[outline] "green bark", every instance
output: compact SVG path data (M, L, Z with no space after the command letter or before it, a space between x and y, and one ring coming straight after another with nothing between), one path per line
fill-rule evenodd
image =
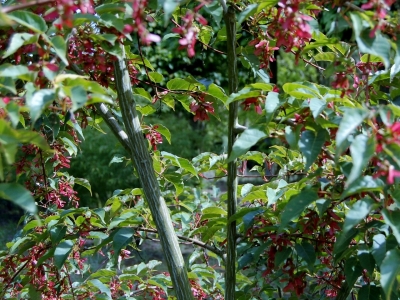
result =
M231 5L224 14L224 20L226 24L227 32L227 51L228 69L229 91L230 94L237 92L238 84L238 77L236 51L236 17L234 9ZM226 262L225 285L225 300L235 300L236 275L236 239L237 235L236 228L236 221L227 224L227 253ZM237 161L236 159L228 163L228 180L227 184L228 208L228 219L237 212ZM238 102L236 101L229 104L228 142L228 158L232 151L233 145L236 139L236 128L238 120L237 116L238 112Z
M132 87L126 65L124 59L120 59L115 64L115 76L117 92L127 136L128 136L128 144L134 167L137 171L143 190L145 198L149 206L155 223L166 260L176 295L178 300L188 300L193 299L191 288L178 240L174 230L170 216L170 213L162 196L153 166L152 158L148 150L148 144L143 134L133 98ZM124 52L123 57L126 57Z

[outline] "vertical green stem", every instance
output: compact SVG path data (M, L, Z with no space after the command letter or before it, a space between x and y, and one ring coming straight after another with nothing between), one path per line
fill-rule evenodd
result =
M135 169L137 170L144 194L149 206L155 223L171 277L177 299L182 300L189 300L193 299L191 288L178 240L174 230L170 216L170 213L162 196L153 166L152 158L148 150L148 145L143 134L137 112L135 106L130 79L124 59L120 59L115 64L115 73L116 87L124 123L128 139L128 144ZM123 48L123 57L125 57L125 53Z
M231 5L224 15L224 20L226 24L227 32L227 52L228 68L229 94L237 92L238 84L238 77L236 53L236 17L234 9ZM225 300L235 300L236 272L236 222L234 221L227 225L227 254L225 280ZM228 163L228 205L228 219L236 213L237 205L237 161L236 159ZM232 151L233 145L236 139L236 133L235 128L238 122L238 102L236 101L229 104L228 142L228 158Z

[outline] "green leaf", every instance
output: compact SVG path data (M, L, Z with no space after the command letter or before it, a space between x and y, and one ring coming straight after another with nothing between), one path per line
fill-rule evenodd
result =
M31 192L19 184L15 183L0 183L0 194L2 198L10 201L21 207L23 209L30 213L35 214L37 213L37 207L34 199L32 196Z
M348 248L352 240L359 232L359 230L354 228L351 229L345 233L341 233L338 237L335 244L334 245L334 249L333 253L335 254L339 254L341 253Z
M360 177L364 168L368 165L369 161L373 156L375 154L375 150L376 146L375 137L371 136L368 138L365 134L360 134L355 138L350 147L350 150L353 161L353 166L350 174L347 180L346 184L347 186Z
M219 207L208 207L204 209L203 209L202 213L204 214L202 215L222 215L226 216L227 214L227 212L223 209Z
M65 236L67 229L67 227L65 226L52 226L50 230L50 237L53 244L54 245L59 243Z
M235 160L235 159L244 154L254 145L261 139L266 137L265 133L257 129L247 129L242 133L241 133L237 140L234 143L232 150L228 159L228 162Z
M205 25L207 26L201 26L200 31L198 35L199 40L203 43L203 44L208 45L211 39L213 34L213 30L212 27ZM206 46L203 47L207 48Z
M376 263L372 254L367 250L359 250L358 253L358 258L363 269L366 269L369 274L372 275L374 271L376 264Z
M367 300L376 300L381 299L381 295L380 288L376 286L368 284L361 287L358 293L358 299Z
M111 292L109 287L104 284L98 279L93 279L89 281L94 286L102 293L106 294L107 298L105 298L111 300L112 298ZM97 296L96 299L99 299Z
M190 161L184 158L178 158L179 163L180 167L181 168L188 172L197 177L198 174L196 170L192 164L191 165Z
M258 209L260 210L252 211L251 211L244 215L243 218L244 230L246 231L252 226L254 222L254 218L258 215L264 211L262 210Z
M336 144L337 148L336 153L336 159L338 159L345 149L346 142L348 137L364 120L369 115L369 111L365 109L355 108L347 109L340 123L338 131L336 137Z
M295 249L298 255L308 264L308 268L312 270L316 259L316 255L315 251L314 246L307 242L303 241L301 244L297 244L295 245Z
M88 180L84 178L74 178L74 183L82 186L86 188L90 193L92 196L91 186L89 180ZM111 165L111 162L110 163Z
M48 28L44 19L37 14L25 10L23 11L15 11L8 14L7 15L9 18L33 31L33 32L42 33L46 32Z
M281 251L278 251L275 255L275 259L274 261L275 267L279 267L289 256L292 252L292 249L289 247L287 247L283 246Z
M60 119L57 113L52 113L50 114L49 114L47 119L45 123L46 123L46 125L52 129L53 133L53 140L58 136L60 129Z
M302 152L306 159L305 170L308 170L314 162L318 156L325 142L327 137L326 130L321 129L316 132L308 130L304 131L301 135L299 142L299 147L301 152Z
M40 116L43 110L45 109L46 105L47 105L55 100L55 91L52 89L42 89L35 92L34 92L33 96L28 98L27 101L27 106L30 110L30 114L32 119L32 123L34 123Z
M394 249L387 252L385 258L382 263L380 267L380 274L381 272L380 282L383 290L385 294L385 299L388 300L392 299L391 295L392 293L394 284L396 280L398 281L397 277L400 273L400 249Z
M319 199L316 201L316 205L318 213L320 217L324 214L330 205L331 204L331 200L327 199Z
M266 123L269 124L273 118L276 111L280 106L280 103L279 94L275 92L269 92L267 96L265 104L266 118Z
M71 93L72 109L73 112L80 108L84 106L87 100L87 94L85 90L80 86L76 86L71 89Z
M38 72L33 72L29 70L27 66L21 65L16 65L4 64L0 66L0 77L11 77L15 79L16 78L23 80L29 81L33 81L37 73Z
M316 98L322 98L322 97L319 93L317 88L311 85L305 85L305 83L285 83L282 87L285 93L289 94L289 95L299 99Z
M380 31L376 31L373 37L370 36L372 29L363 27L365 23L360 13L351 13L350 15L353 25L356 41L361 52L374 55L381 57L384 63L386 71L389 69L390 63L390 41L384 37Z
M284 230L287 226L289 222L299 217L302 212L313 202L319 198L317 193L313 190L309 188L305 188L301 192L290 199L283 212L281 218L280 230Z
M164 79L163 75L157 72L148 72L148 76L150 77L150 80L156 83L161 83Z
M342 230L342 234L346 234L349 230L353 228L361 222L369 213L374 206L374 201L370 198L364 198L362 199L357 201L346 215L346 217Z
M15 53L21 46L36 43L38 40L38 35L27 33L15 33L11 36L10 40L9 45L6 51L3 55L3 59Z
M327 101L316 98L312 98L311 100L310 98L310 103L309 105L310 109L312 112L314 119L317 119L320 115L323 110L326 106L326 102Z
M253 16L257 10L259 4L258 3L254 3L254 4L249 5L239 14L237 22L240 24L250 16Z
M15 87L15 81L13 78L9 77L0 77L0 89L4 89L13 94L17 94L17 91Z
M240 270L247 266L248 266L253 262L255 258L253 253L246 253L238 259L238 270Z
M157 124L152 127L157 126L159 127L155 130L164 136L167 140L170 145L171 143L171 134L167 127L164 127L166 126L159 124Z
M51 42L58 57L62 60L65 65L68 65L67 54L67 46L65 41L63 37L59 35L55 36L56 37L51 38Z
M34 300L38 300L42 299L42 292L35 287L34 285L30 284L29 285L28 291L29 297L29 299Z
M184 91L190 90L194 90L196 89L195 85L191 83L186 80L179 78L175 78L167 82L167 88L171 90L186 90Z
M227 96L222 88L212 83L208 87L208 91L207 89L208 94L212 96L217 99L218 99L224 103L226 103L228 96Z
M386 209L382 209L382 214L386 223L389 225L393 232L393 234L396 238L398 243L400 244L400 211L390 211Z
M257 215L264 212L264 210L259 208L260 207L246 207L242 208L236 213L229 218L228 223L232 223L230 222L236 221L241 218L242 218L249 213L255 211L257 211Z
M317 53L313 58L317 61L328 61L332 62L336 60L336 54L333 52L323 52L321 53Z
M165 27L168 23L169 25L169 21L176 8L179 6L181 1L171 0L165 0L163 1L164 17L164 23Z
M390 74L390 82L392 82L394 78L400 71L400 35L397 35L396 42L396 53L393 66L391 67Z
M176 191L175 196L177 196L181 194L184 188L184 187L181 174L174 173L172 174L165 174L164 176L165 180L169 181L170 182L174 185Z
M361 192L374 191L381 191L385 185L382 180L378 178L374 178L371 176L363 176L356 180L347 187L341 196L341 200L349 196L350 195L356 194Z
M262 91L253 89L248 87L246 87L236 93L232 93L228 98L228 99L225 103L226 106L235 101L241 100L249 98L256 97L260 96L262 93Z
M346 281L349 287L352 288L357 280L362 274L363 270L356 257L351 257L345 261L345 272Z
M298 127L293 128L290 126L286 126L285 129L285 136L286 140L290 146L291 149L293 150L297 150L298 148L299 139L300 135L301 126L296 126Z
M119 13L125 9L124 3L112 3L102 4L96 7L95 10L97 14L101 15L107 13Z
M386 239L385 235L381 234L378 234L373 237L373 242L371 252L375 260L377 265L380 266L382 262L385 257L386 253Z
M121 249L127 245L132 239L132 237L134 233L135 232L133 228L129 227L124 227L126 228L121 228L117 230L113 237L113 244L114 256L117 258L119 256Z
M56 267L60 270L63 266L70 253L72 250L74 244L73 241L69 240L66 240L62 242L56 247L54 254L54 263Z

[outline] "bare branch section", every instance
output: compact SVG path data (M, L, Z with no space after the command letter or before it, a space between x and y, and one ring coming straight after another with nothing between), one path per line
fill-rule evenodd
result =
M135 105L130 78L125 61L125 51L122 45L123 58L114 63L115 69L115 82L122 115L128 139L128 144L133 162L142 186L145 198L150 208L159 236L177 298L179 300L189 300L193 299L191 288L187 272L176 234L173 227L169 211L164 199L161 195L159 184L157 180L153 166L153 161L148 149L148 144L143 134Z
M229 93L231 94L237 92L238 86L237 53L236 55L236 16L234 7L230 6L224 13L224 20L226 25L227 39L228 80L229 84ZM227 224L227 254L225 280L225 300L235 300L236 280L236 237L237 239L236 220ZM227 197L228 197L227 203L228 213L227 217L228 221L236 212L237 208L237 160L235 159L228 163ZM228 158L232 152L233 146L237 135L236 129L238 124L238 102L236 101L229 104L228 138ZM221 0L221 4L225 2Z
M95 104L96 110L101 116L113 133L124 148L126 151L130 152L128 137L124 130L119 124L117 120L113 114L109 109L104 103L97 103ZM74 64L70 64L70 65L74 72L78 74L79 75L83 76L85 75L83 71L76 65Z

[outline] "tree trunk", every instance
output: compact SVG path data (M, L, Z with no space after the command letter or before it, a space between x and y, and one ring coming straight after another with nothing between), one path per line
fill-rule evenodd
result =
M145 197L150 208L157 229L176 295L178 300L188 300L193 299L191 288L178 240L174 230L170 216L170 213L162 196L153 166L152 158L148 150L148 144L143 134L135 106L130 79L124 59L119 59L115 64L115 76L117 93L128 139L128 143L133 164L138 173ZM125 52L123 48L123 58L125 58Z
M224 14L224 20L226 24L227 32L227 50L228 70L229 94L237 92L238 84L238 77L236 51L236 17L234 9L231 5ZM236 227L236 221L227 224L227 254L225 280L225 300L235 300L236 275L236 240L237 236ZM227 193L228 199L227 201L228 211L227 220L236 213L237 207L237 161L236 159L228 163L228 172ZM228 140L228 158L232 151L233 145L236 139L236 129L238 121L237 115L238 113L238 102L236 101L229 104Z

